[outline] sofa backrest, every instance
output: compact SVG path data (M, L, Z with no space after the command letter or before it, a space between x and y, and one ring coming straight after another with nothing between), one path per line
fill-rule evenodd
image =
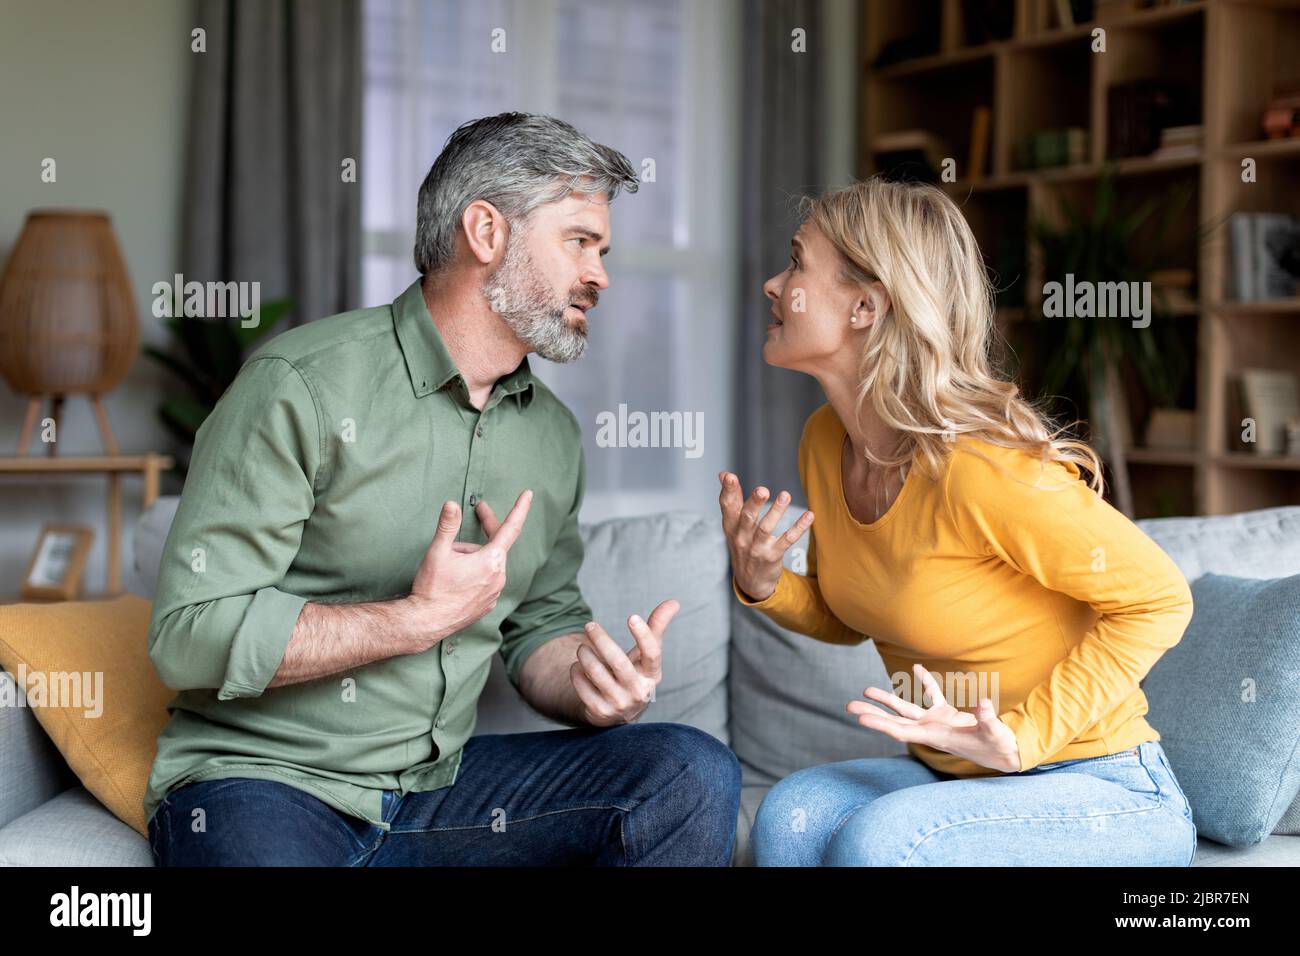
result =
M1300 505L1266 509L1222 516L1145 519L1135 522L1177 563L1190 583L1206 573L1255 578L1288 577L1300 573Z

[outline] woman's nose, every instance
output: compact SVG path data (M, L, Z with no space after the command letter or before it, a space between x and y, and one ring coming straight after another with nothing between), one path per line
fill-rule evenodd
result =
M779 301L781 293L776 277L772 277L764 283L763 288L764 294L774 301Z

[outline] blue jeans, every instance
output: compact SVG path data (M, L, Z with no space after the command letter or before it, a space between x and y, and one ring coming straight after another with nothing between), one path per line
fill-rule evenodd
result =
M757 866L1188 866L1195 855L1196 831L1189 804L1158 742L1146 742L1118 754L1044 764L1027 771L981 778L961 778L935 771L909 755L851 760L801 770L780 781L763 799L750 837Z
M307 792L276 781L234 777L189 783L169 792L149 822L150 843L161 866L275 865L279 866L619 865L624 866L724 866L730 863L739 806L740 774L738 759L724 744L705 732L683 724L656 722L611 727L472 737L466 743L455 784L428 792L383 791L383 819L392 825L388 832L364 820L339 812ZM205 832L193 833L191 813L198 806L205 811Z

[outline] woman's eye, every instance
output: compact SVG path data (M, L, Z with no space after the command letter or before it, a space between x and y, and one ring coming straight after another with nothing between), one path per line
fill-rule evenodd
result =
M789 266L793 269L798 268L798 261L792 256L790 260L791 265Z

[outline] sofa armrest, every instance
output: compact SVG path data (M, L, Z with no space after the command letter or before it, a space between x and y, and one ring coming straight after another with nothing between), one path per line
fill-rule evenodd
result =
M0 669L0 828L76 784L77 780L26 704L25 694L12 675Z

